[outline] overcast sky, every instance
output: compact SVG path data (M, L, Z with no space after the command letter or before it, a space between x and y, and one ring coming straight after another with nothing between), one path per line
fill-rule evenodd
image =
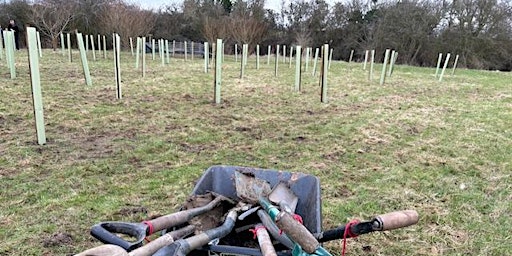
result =
M160 7L174 3L180 3L183 1L181 0L129 0L126 2L132 2L140 5L141 7L150 9L157 9ZM266 5L265 7L269 9L279 10L281 5L281 0L266 0Z

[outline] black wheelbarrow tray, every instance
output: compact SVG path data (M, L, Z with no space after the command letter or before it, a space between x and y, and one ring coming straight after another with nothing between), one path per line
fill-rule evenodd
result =
M319 178L315 176L298 172L291 172L267 169L233 166L210 166L200 178L192 192L192 195L201 195L211 191L238 201L235 184L235 172L240 171L251 174L258 179L266 181L273 187L281 182L288 183L291 190L298 198L295 213L302 217L304 226L312 233L319 233L322 229L321 225L322 221L321 212L321 195ZM226 255L261 255L261 251L255 246L257 243L253 238L249 230L235 232L260 221L256 214L252 214L242 221L237 221L234 229L230 234L191 253L190 255L200 255L207 252L211 255L219 254ZM274 244L278 255L291 255L291 250L279 244Z

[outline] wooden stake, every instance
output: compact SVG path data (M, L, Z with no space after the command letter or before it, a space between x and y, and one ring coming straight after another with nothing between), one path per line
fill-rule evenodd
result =
M72 61L72 52L71 41L71 37L70 33L67 33L67 43L68 53L68 57L70 64Z
M283 56L283 63L286 63L286 45L284 45L282 46Z
M248 44L243 44L242 47L242 58L243 66L246 66L248 61Z
M328 69L330 69L332 61L333 50L331 47L329 54L328 65Z
M165 66L165 62L164 47L164 43L163 39L160 39L159 42L159 53L161 61L161 65L164 66Z
M101 48L102 50L101 43L101 35L98 34L97 39L97 43L98 53L101 57L101 51L102 53Z
M260 48L259 44L257 45L256 46L256 67L258 71L260 67Z
M368 79L370 81L372 81L374 76L373 77L374 70L375 54L375 50L371 50L371 54L370 67Z
M396 51L395 50L394 55L392 59L392 64L390 68L390 77L393 73L394 69L398 56L398 52Z
M235 57L235 62L238 62L238 46L239 45L235 44L235 51L234 49Z
M192 40L191 45L191 59L193 62L194 58L194 43Z
M322 103L326 103L328 102L327 97L327 82L328 82L327 78L329 61L330 57L328 59L329 51L329 45L325 43L322 49L323 50L322 59L321 80L321 101Z
M351 50L350 56L349 59L349 63L351 63L353 58L354 50Z
M384 60L382 68L381 76L380 81L380 85L384 85L385 81L386 73L387 64L389 60L390 50L391 49L386 49L385 54Z
M309 47L306 48L305 64L305 72L308 72L309 63L311 51L311 48Z
M88 35L83 35L84 37L85 47L85 51L87 55L89 47Z
M40 34L37 30L36 37L37 35L37 45L40 59L41 58L43 57L42 52L41 43Z
M459 56L460 55L456 55L456 56L453 67L452 74L453 76L455 73L455 71L457 67Z
M222 39L217 39L216 45L215 64L215 71L214 78L215 76L214 87L215 92L214 96L214 100L216 104L220 104L221 102L221 93L222 65L222 46L223 44Z
M279 55L280 45L277 45L276 47L275 62L275 75L277 78L278 74L278 69Z
M207 73L208 73L209 56L209 47L208 42L204 42L204 72Z
M289 58L290 59L289 64L289 68L291 68L292 63L291 59L292 61L293 51L293 47L290 47L290 51Z
M319 48L316 48L315 51L315 55L313 65L313 69L312 76L316 76L317 64L319 56Z
M28 53L31 82L33 105L35 119L37 139L40 146L46 143L45 127L44 120L42 93L41 89L40 80L39 63L38 52L37 33L35 28L31 27L27 27L27 33Z
M96 49L95 51L94 36L92 35L90 35L91 45L92 49L93 61L96 61L96 51L95 53Z
M121 75L120 60L121 50L120 52L121 45L121 41L120 36L116 33L114 36L114 59L115 73L116 91L116 95L117 99L122 99Z
M142 37L142 69L142 77L145 77L146 75L146 37Z
M166 62L168 64L170 64L170 59L169 46L169 42L170 41L166 40L165 41Z
M295 55L296 63L295 82L295 91L297 91L297 92L301 90L301 72L302 62L301 57L302 53L301 46L296 46L296 57ZM290 48L290 52L292 52L292 49L294 48ZM291 54L290 57L291 59Z
M131 54L133 57L134 55L134 50L133 39L131 36L129 39L130 44Z
M172 47L172 56L174 59L175 55L175 48L176 44L175 40L173 40Z
M393 50L392 49L390 58L389 63L389 68L387 74L388 77L392 76L391 75L392 70L394 62L394 59L395 51Z
M242 56L240 74L240 79L243 79L245 70L246 62L246 54L247 44L243 44L242 47Z
M155 54L155 47L156 47L155 43L155 39L153 38L151 39L152 51L152 60L154 61L156 59Z
M439 71L442 60L442 53L439 53L438 58L436 70L435 75L436 79L437 78Z
M185 61L187 61L188 57L186 56L188 56L187 52L188 54L187 43L185 40L184 45L184 53Z
M271 45L268 45L267 56L267 65L271 64L270 63L271 49Z
M136 50L136 54L135 69L138 69L139 65L139 61L141 48L141 43L142 39L139 37L137 37Z
M62 33L61 32L60 37L62 52L63 57L65 54L65 45L64 34Z
M363 65L363 70L366 70L366 68L368 60L369 50L366 50L365 53L365 57Z
M441 82L443 78L444 74L449 62L450 57L450 53L447 53L446 59L441 73L439 78L439 82Z
M106 37L107 36L103 35L103 55L105 60L107 57L107 50Z

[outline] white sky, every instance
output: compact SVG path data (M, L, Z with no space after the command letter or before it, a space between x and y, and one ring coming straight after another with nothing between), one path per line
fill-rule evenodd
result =
M127 2L132 2L140 5L141 7L149 9L158 9L163 6L175 3L180 3L183 1L181 0L130 0ZM280 10L281 6L281 0L266 0L266 5L265 7L269 9L273 9L277 11ZM328 2L333 2L329 0Z

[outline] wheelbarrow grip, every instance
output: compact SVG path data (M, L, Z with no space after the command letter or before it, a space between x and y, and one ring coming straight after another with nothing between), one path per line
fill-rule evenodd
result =
M121 247L128 252L133 250L141 246L144 238L146 237L147 225L142 223L111 222L103 222L98 224L97 224L92 227L90 233L93 237L106 244L112 244L117 245ZM124 234L135 238L135 242L129 242L123 239L115 234Z
M294 242L301 246L304 251L310 254L314 253L320 245L320 244L310 232L307 228L295 220L292 215L282 210L277 216L275 221L277 226Z
M350 226L350 232L346 232L346 238L348 238L373 232L378 231L382 231L396 229L405 227L416 224L418 221L418 213L413 210L406 210L402 211L398 211L384 214L376 217L370 221L361 222ZM314 234L315 238L321 243L329 241L343 238L345 234L345 229L348 227L344 225L339 227Z
M396 229L405 227L413 225L417 223L419 219L418 213L414 210L402 210L404 211L399 211L388 213L382 215L376 216L373 222L373 227L375 231L383 231Z

